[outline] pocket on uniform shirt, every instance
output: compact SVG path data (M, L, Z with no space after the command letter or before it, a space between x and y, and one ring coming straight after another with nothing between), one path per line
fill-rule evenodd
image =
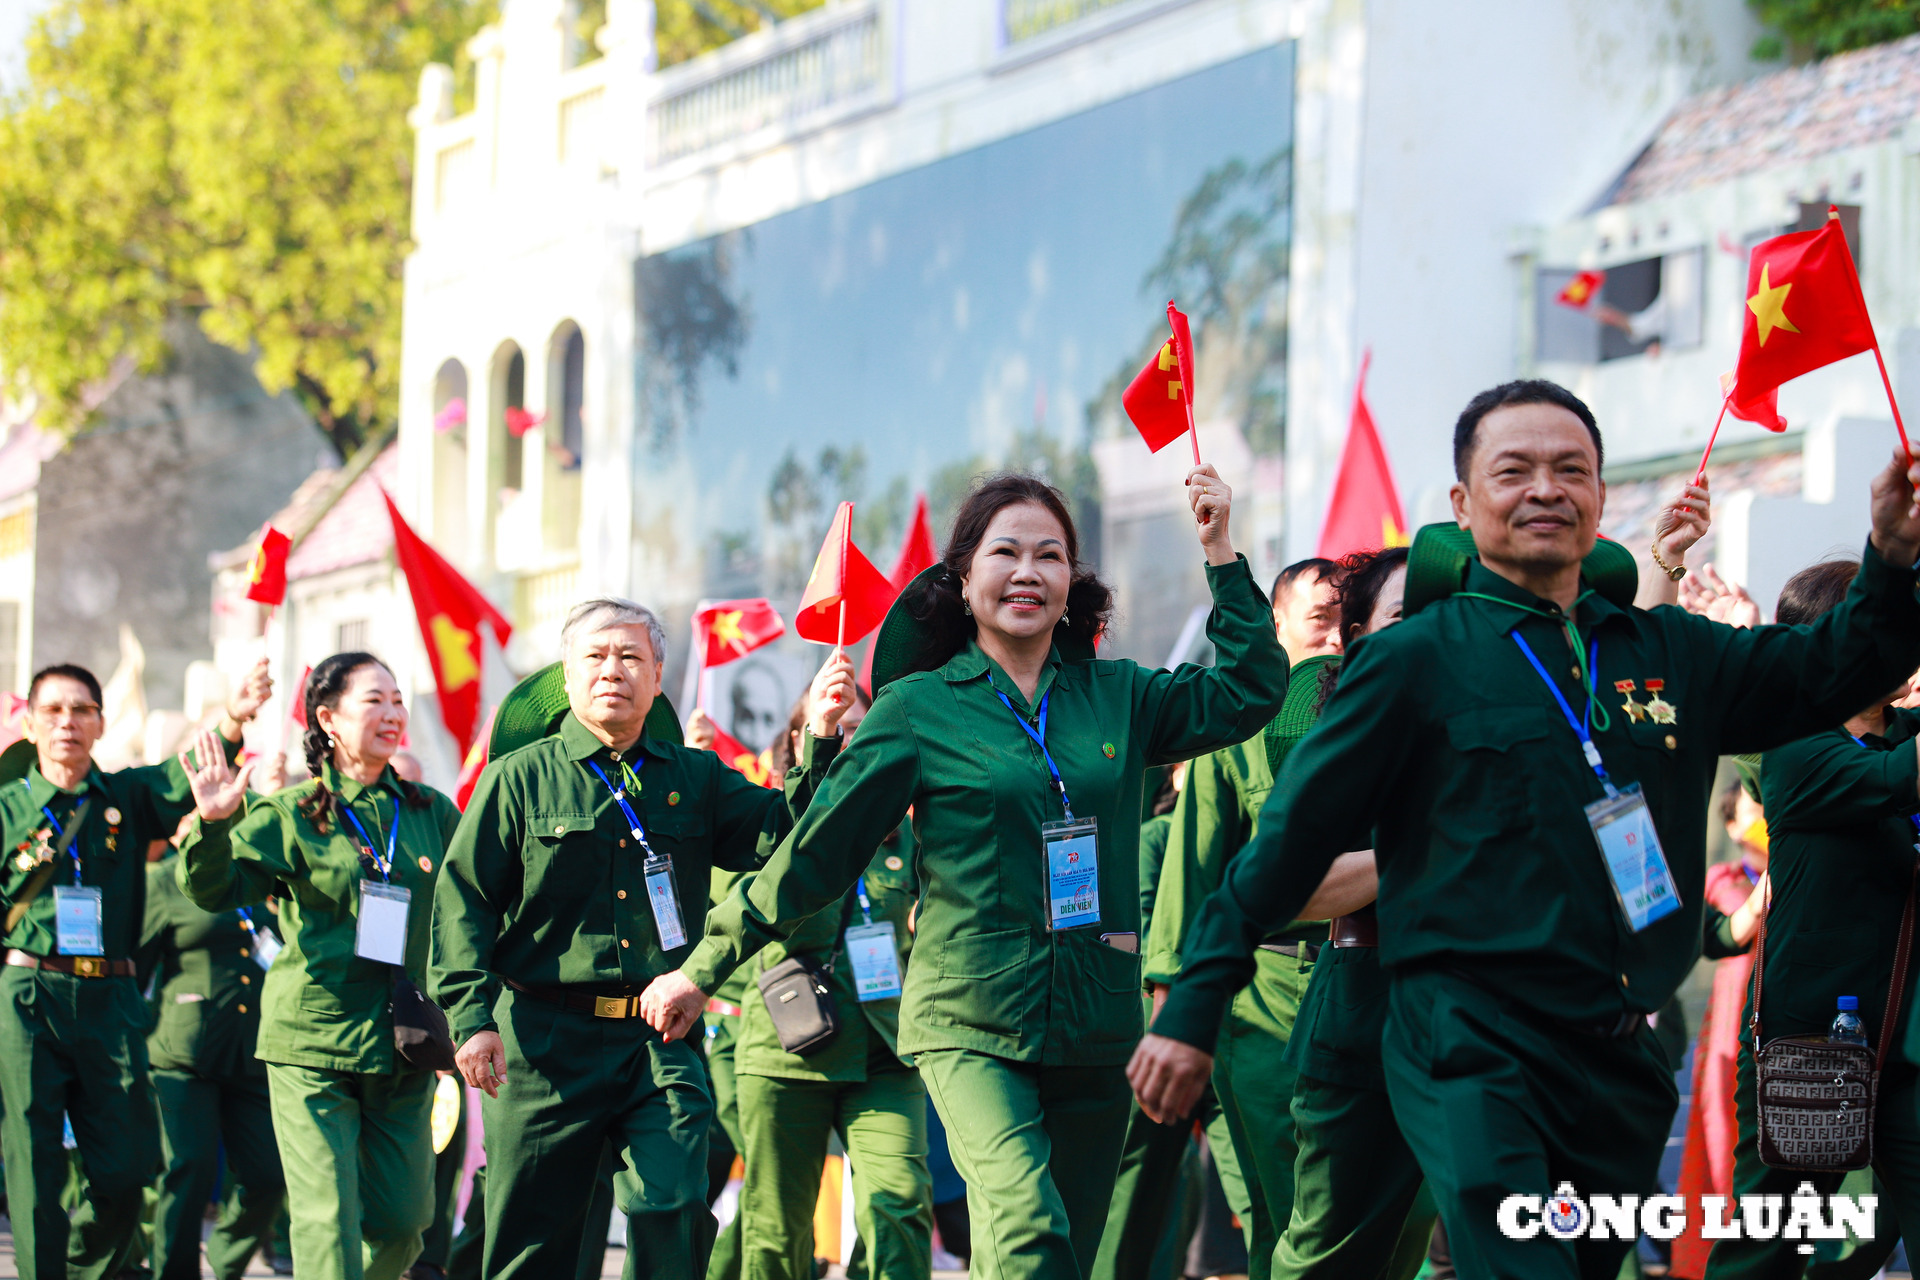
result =
M1030 943L1028 929L1016 929L949 939L941 945L937 959L936 980L928 1001L931 1020L1005 1036L1018 1036L1025 1002L1026 968Z
M1502 831L1532 825L1530 790L1527 780L1529 754L1538 750L1549 732L1546 711L1538 707L1477 707L1458 711L1445 720L1449 743L1463 759L1442 791L1437 807L1442 812L1466 816L1471 823L1494 821Z
M299 992L297 1004L302 1019L316 1025L334 1025L362 1020L379 1011L390 997L392 988L386 983L363 983L344 983L331 987L309 985Z

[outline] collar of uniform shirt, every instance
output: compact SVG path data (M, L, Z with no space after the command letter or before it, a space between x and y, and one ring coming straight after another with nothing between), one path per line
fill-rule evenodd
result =
M30 766L26 781L34 805L43 806L51 804L54 799L61 797L73 798L85 794L101 785L101 774L97 765L91 766L87 775L79 788L73 791L66 791L56 786L41 774L36 763Z
M1476 560L1469 563L1466 577L1458 594L1485 600L1489 597L1498 597L1487 603L1501 603L1525 611L1536 611L1558 617L1560 613L1558 606L1535 595ZM1576 603L1575 622L1591 627L1613 618L1627 618L1627 612L1593 588L1583 576L1581 594ZM1503 632L1512 623L1503 621L1500 625Z
M946 663L939 671L948 683L962 683L987 677L989 671L998 672L1001 678L999 688L1010 693L1017 702L1026 707L1025 716L1036 715L1039 702L1053 686L1064 665L1057 645L1050 647L1046 662L1047 667L1036 686L1034 698L1029 704L1009 675L987 656L975 640L970 640L967 646Z
M362 796L377 789L382 789L397 795L398 789L391 780L396 777L390 764L372 784L363 784L339 771L330 760L322 764L325 783L335 795L348 804L356 803Z
M582 763L599 753L606 752L611 756L611 749L575 716L570 711L563 719L559 733L567 759L577 763ZM658 747L644 731L630 751L621 754L629 758L637 752L657 756L661 754Z

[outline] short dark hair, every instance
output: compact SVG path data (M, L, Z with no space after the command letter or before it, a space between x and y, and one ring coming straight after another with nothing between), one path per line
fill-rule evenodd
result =
M1798 572L1784 584L1776 605L1776 622L1786 625L1802 625L1811 623L1843 601L1859 568L1858 561L1839 559L1816 564Z
M1734 780L1719 796L1719 811L1724 825L1730 825L1735 821L1738 811L1738 802L1744 788L1740 781Z
M39 687L45 679L57 677L72 679L83 684L89 691L96 704L103 704L103 692L99 681L90 670L76 664L63 663L47 666L32 674L27 697L29 705L33 704Z
M1364 633L1383 588L1395 570L1408 562L1409 550L1405 546L1352 553L1342 559L1338 603L1340 614L1340 633L1343 643L1351 643L1356 626Z
M1277 607L1280 603L1283 594L1291 590L1296 581L1310 572L1317 578L1326 578L1336 575L1340 568L1339 563L1331 559L1319 557L1310 557L1295 562L1282 569L1273 582L1269 603Z
M1582 400L1560 385L1544 379L1527 379L1508 382L1474 395L1457 420L1454 431L1453 456L1456 479L1466 482L1468 466L1482 419L1496 409L1515 405L1546 404L1566 409L1580 419L1590 434L1596 453L1596 466L1604 465L1604 452L1601 435L1592 411Z

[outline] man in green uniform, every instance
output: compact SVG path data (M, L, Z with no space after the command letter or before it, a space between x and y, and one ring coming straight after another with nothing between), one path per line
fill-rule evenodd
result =
M157 981L158 1020L147 1043L160 1115L164 1165L155 1212L154 1271L159 1280L198 1280L204 1212L220 1175L224 1150L227 1186L222 1212L205 1242L207 1263L219 1280L238 1280L255 1254L270 1245L274 1221L284 1203L285 1185L272 1121L265 1065L255 1057L265 965L281 948L266 909L206 912L193 903L179 887L174 857L148 866L146 915L139 961L141 978Z
M567 714L558 731L491 763L460 824L434 899L432 981L434 999L447 1011L463 1075L483 1091L488 1165L484 1275L544 1279L573 1272L580 1254L585 1207L606 1141L618 1148L617 1200L629 1219L626 1275L694 1276L705 1272L715 1227L706 1205L706 1131L713 1112L701 1062L686 1042L666 1043L640 1017L635 997L650 979L674 969L704 927L711 867L746 870L758 865L790 823L782 794L752 784L713 755L666 742L644 730L658 691L666 637L655 615L630 601L603 598L575 607L562 631ZM822 710L823 735L832 733L845 703ZM825 741L815 758L822 773L835 748Z
M1873 535L1848 601L1810 628L1729 628L1670 609L1643 613L1588 590L1582 561L1624 555L1615 543L1594 551L1603 498L1600 435L1586 406L1559 386L1538 381L1507 384L1474 398L1456 425L1454 515L1472 545L1437 578L1416 545L1404 621L1358 646L1316 730L1291 756L1257 838L1201 912L1180 980L1129 1070L1144 1107L1156 1115L1182 1115L1200 1094L1226 1003L1251 974L1253 949L1274 923L1295 919L1339 853L1377 835L1381 956L1392 981L1383 1063L1395 1115L1430 1184L1461 1271L1482 1278L1610 1275L1633 1242L1503 1234L1496 1216L1509 1195L1549 1196L1563 1180L1583 1194L1650 1192L1677 1099L1670 1067L1647 1026L1701 954L1705 805L1719 755L1773 746L1838 722L1902 680L1920 661L1920 614L1911 567L1920 551L1919 469L1899 459L1873 482ZM1445 535L1426 530L1426 548L1444 553Z
M740 1123L744 1138L745 1183L739 1204L746 1280L810 1280L814 1270L813 1218L830 1131L838 1135L851 1165L856 1229L866 1248L867 1274L879 1280L925 1276L930 1268L932 1188L927 1164L926 1085L898 1056L899 978L905 974L912 938L908 925L916 894L911 828L903 824L876 852L862 879L841 905L817 913L784 942L767 947L750 971L762 974L791 956L810 957L824 973L840 1019L840 1032L828 1045L805 1056L783 1050L761 991L749 989L736 1054ZM852 929L874 938L874 951L856 957L847 935ZM891 929L893 969L886 972L878 953Z
M104 729L99 682L82 667L56 666L37 672L30 685L26 731L36 755L25 776L0 785L0 908L6 911L4 967L0 967L0 1124L16 1259L23 1278L98 1277L116 1262L138 1225L143 1191L161 1164L144 1037L148 1016L134 979L136 953L146 910L146 849L153 840L168 838L193 803L185 771L178 761L104 774L92 761L92 749ZM262 662L230 705L219 729L230 756L237 751L242 723L256 712L272 689ZM87 1177L87 1197L70 1224L59 1200L68 1173L62 1118L70 1119Z

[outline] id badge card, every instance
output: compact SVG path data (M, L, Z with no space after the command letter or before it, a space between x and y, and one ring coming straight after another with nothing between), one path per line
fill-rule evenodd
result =
M1094 818L1043 822L1041 830L1048 880L1048 927L1053 930L1072 928L1099 923L1100 917L1098 882L1097 823Z
M1586 805L1586 814L1607 867L1616 897L1634 933L1680 908L1680 897L1639 784L1631 784L1615 796Z
M665 855L656 854L645 859L643 870L649 904L653 914L663 951L669 951L685 945L688 939L673 877L671 858Z
M857 998L861 1003L900 997L902 990L894 925L890 920L847 928L845 935L848 957L853 969Z
M357 956L382 963L404 965L410 893L407 888L377 881L362 880L355 951Z
M56 944L58 953L71 956L104 956L102 921L102 892L97 886L57 886L53 889L56 929Z
M262 970L270 969L275 959L283 949L281 941L268 932L255 928L252 932L252 957Z

